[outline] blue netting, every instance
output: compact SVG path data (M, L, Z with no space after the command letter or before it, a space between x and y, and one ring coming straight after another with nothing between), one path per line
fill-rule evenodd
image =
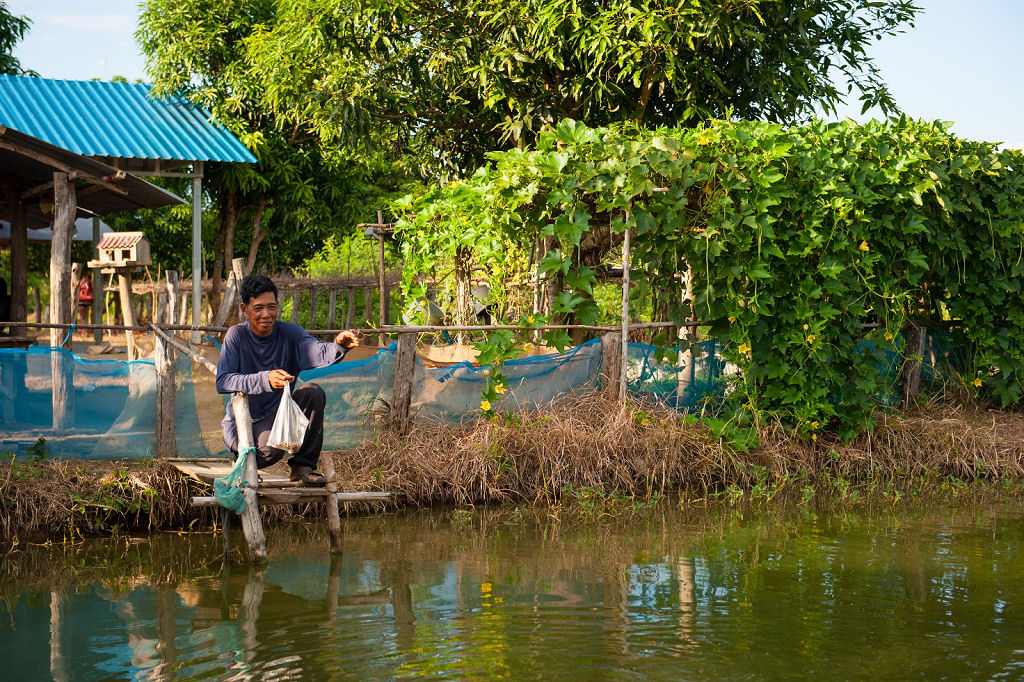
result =
M147 457L153 453L156 427L156 375L153 361L88 360L60 349L33 347L27 350L0 348L0 452L23 454L42 436L50 453L56 457L106 459ZM391 402L396 348L394 344L372 357L301 373L300 382L317 382L326 392L325 449L354 448L372 433L375 415L386 415ZM638 343L629 344L626 378L629 392L682 410L701 409L722 399L727 375L737 370L720 357L716 340L696 344L673 359L657 359L657 347ZM503 365L509 387L497 409L539 408L570 392L599 387L603 352L597 339L563 353L512 360ZM225 452L220 424L227 398L216 393L212 375L178 353L176 407L176 446L182 456L205 456ZM478 414L487 369L466 363L440 368L428 367L417 357L411 406L414 417L453 420ZM923 381L942 381L968 367L971 350L957 335L943 332L930 336L924 359ZM64 371L67 387L63 423L55 425L53 379ZM895 378L903 361L897 354L879 354L879 368ZM865 352L874 352L874 347L865 342Z

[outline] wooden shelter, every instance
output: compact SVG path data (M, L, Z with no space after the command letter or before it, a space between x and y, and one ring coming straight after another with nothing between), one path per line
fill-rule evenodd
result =
M29 228L53 226L51 245L51 320L56 323L70 322L72 315L72 292L70 250L74 221L80 217L98 217L121 211L153 208L182 203L180 198L137 177L96 160L84 157L8 127L0 126L0 187L3 191L1 209L8 214L11 227L11 320L24 322L27 309L27 232ZM60 345L59 332L51 330L51 345Z

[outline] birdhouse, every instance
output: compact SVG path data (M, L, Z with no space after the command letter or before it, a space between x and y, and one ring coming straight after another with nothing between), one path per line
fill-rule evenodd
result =
M142 232L112 232L106 234L97 245L99 259L88 262L90 268L119 268L147 266L151 264L151 244Z

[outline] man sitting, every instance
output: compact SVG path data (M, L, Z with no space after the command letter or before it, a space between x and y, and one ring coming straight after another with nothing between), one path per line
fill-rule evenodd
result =
M242 279L240 309L245 321L231 327L225 337L217 369L216 388L219 393L248 393L258 468L270 466L282 458L286 451L268 446L267 442L282 395L282 389L303 370L326 366L341 360L349 348L359 345L355 333L349 330L340 332L333 342L322 342L313 338L299 325L278 321L279 307L277 287L264 275L249 275ZM326 400L325 392L316 384L309 383L291 393L292 397L310 422L301 445L289 461L291 468L290 480L310 485L324 485L325 478L315 471L323 444L323 423ZM238 449L237 429L230 403L222 424L225 443L236 454Z

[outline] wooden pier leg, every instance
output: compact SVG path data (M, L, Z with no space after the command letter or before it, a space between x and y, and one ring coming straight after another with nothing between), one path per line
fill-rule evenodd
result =
M257 500L257 491L258 481L256 456L252 454L248 458L245 478L248 486L243 491L246 507L241 515L242 527L253 562L260 563L267 561L266 542ZM246 394L234 393L231 399L237 429L239 453L254 445L252 437L252 424Z
M226 508L221 507L221 529L222 537L223 557L226 564L229 560L230 554L231 541L230 537L231 531L231 522L232 512Z
M326 501L328 525L330 536L332 553L341 553L343 548L343 542L339 510L339 503L336 495L338 491L337 478L332 454L329 452L322 455L322 464L326 481L326 487L329 494Z

